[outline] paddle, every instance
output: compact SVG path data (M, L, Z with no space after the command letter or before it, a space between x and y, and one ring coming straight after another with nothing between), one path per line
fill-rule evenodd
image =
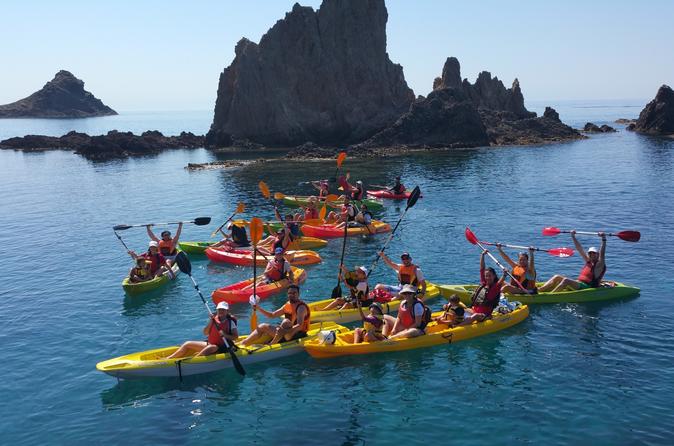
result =
M323 220L324 221L326 217L327 211L326 205L324 204L319 211L319 220Z
M197 283L191 274L192 267L187 255L182 251L178 253L175 260L178 266L181 271L189 276L192 281L194 287L200 297L210 316L214 316L208 304L202 294ZM246 373L228 340L223 335L223 340L236 370L240 375L245 376ZM216 323L216 327L220 333L223 330L219 323Z
M465 231L465 237L471 244L479 246L502 270L505 273L513 279L521 290L525 291L528 294L532 294L531 290L526 289L517 278L516 278L483 246L473 232L467 227Z
M113 230L126 230L135 227L157 226L163 226L183 223L184 224L192 223L199 226L207 225L211 222L211 217L198 217L193 220L189 221L176 222L160 223L139 224L127 225L117 225L113 227Z
M341 279L342 269L344 262L345 249L347 240L348 232L348 221L345 221L344 232L340 262L338 275L337 280L337 284L335 288L333 288L331 296L334 299L342 297Z
M126 249L128 251L130 251L129 247L126 244L121 237L116 231L115 227L113 227L113 231L116 236L122 244Z
M331 177L332 182L336 182L337 180L337 174L339 170L347 155L347 153L345 152L340 152L337 157L337 163L336 161L337 166L332 179Z
M263 222L258 217L252 217L250 224L250 230L251 242L253 246L253 294L250 301L252 301L257 298L256 290L257 276L256 272L257 268L256 256L257 254L257 244L261 239L263 232ZM257 315L255 307L254 305L250 320L250 325L251 331L256 329L257 325Z
M377 254L368 272L367 276L368 278L376 266L381 256L391 241L396 231L404 217L409 209L415 205L418 200L421 193L419 186L416 186L412 191L406 203L406 207L392 231L387 240L384 244L382 248Z
M550 249L544 249L532 247L534 251L542 252L546 252L552 256L564 258L569 257L574 255L575 250L567 247L554 248ZM515 245L496 243L481 241L482 244L487 245L499 247L499 246L504 247L515 249L529 250L530 247Z
M321 180L307 181L299 182L298 185L307 185L312 184L318 182L325 182L329 181L326 179Z
M638 231L627 230L625 231L621 231L617 233L605 233L606 236L614 236L619 238L625 241L632 242L639 242L641 235ZM555 227L545 227L542 232L544 236L555 236L561 233L570 233L573 231L567 230L561 230ZM599 232L590 232L576 231L575 234L588 235L599 235Z
M211 234L211 238L215 236L227 223L233 219L236 214L241 213L245 210L245 205L243 202L239 202L237 205L236 209L232 215L219 227L214 231Z

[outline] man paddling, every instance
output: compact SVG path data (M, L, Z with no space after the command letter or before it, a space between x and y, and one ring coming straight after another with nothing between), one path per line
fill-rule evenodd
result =
M601 239L601 244L599 250L595 247L590 247L586 252L581 244L576 238L576 231L570 231L571 236L577 251L585 262L584 266L576 280L571 279L561 275L556 275L551 278L542 286L538 288L538 292L548 292L546 291L558 292L566 290L579 290L599 287L606 271L605 256L607 238L605 232L599 232L598 235Z
M404 185L401 182L401 178L402 177L398 176L395 179L395 184L391 187L387 189L395 194L399 195L404 193L406 189Z
M211 316L207 324L203 330L203 334L207 336L207 340L203 341L187 341L177 350L166 359L186 357L184 356L204 356L221 353L229 352L222 337L226 338L229 343L233 345L238 338L237 319L229 313L229 304L226 302L219 302L216 308L216 314Z
M274 344L299 339L306 337L310 324L310 310L307 304L300 300L300 288L296 285L290 285L287 291L288 301L280 308L272 312L270 312L256 305L252 309L259 311L272 320L284 315L284 319L279 325L266 323L259 324L253 332L239 344L245 346L253 344L262 339L272 339L266 344Z
M164 256L169 264L172 264L178 252L177 247L183 226L183 222L179 222L175 237L171 237L171 232L167 230L161 232L161 239L156 237L156 236L151 229L152 224L146 225L147 233L151 240L158 243L159 252Z
M420 268L416 265L412 263L411 255L407 252L401 253L401 264L395 263L382 252L378 254L390 268L397 272L399 283L398 285L377 284L374 289L383 289L397 297L403 287L408 284L414 286L417 290L418 296L422 299L425 295L427 285L423 274Z

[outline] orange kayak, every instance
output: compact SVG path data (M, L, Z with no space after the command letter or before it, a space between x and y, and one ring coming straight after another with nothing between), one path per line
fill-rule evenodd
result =
M344 236L344 228L338 228L337 225L331 224L325 224L321 225L304 225L300 228L306 236L325 238L339 238ZM373 220L369 227L369 228L362 225L347 228L347 236L369 235L388 232L392 231L390 225L381 221Z
M225 301L231 304L236 303L247 303L250 297L253 293L252 283L255 278L251 278L246 280L217 289L212 294L212 299L215 304ZM282 292L287 289L291 282L287 279L278 281L267 284L263 284L256 286L256 294L261 300ZM303 269L292 267L294 277L296 283L303 283L306 279L306 273ZM262 278L262 275L256 279Z

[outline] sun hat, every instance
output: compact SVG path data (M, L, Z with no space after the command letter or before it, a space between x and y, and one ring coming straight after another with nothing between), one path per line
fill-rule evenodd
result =
M591 252L597 253L599 252L597 248L595 247L591 247L586 251L589 253L593 253Z
M404 284L399 294L410 293L416 294L417 292L417 288L409 284Z
M221 309L225 310L229 310L229 304L225 301L221 301L223 302L218 303L216 307L216 310L220 310Z
M148 245L150 247L158 247L158 242L157 242L153 240L154 241L150 241Z

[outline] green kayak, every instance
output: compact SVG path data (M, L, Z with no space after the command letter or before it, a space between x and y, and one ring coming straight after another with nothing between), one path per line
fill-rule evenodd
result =
M567 303L577 303L603 301L635 296L639 294L640 289L616 282L606 282L598 288L589 288L581 290L559 292L555 293L551 292L545 292L532 295L523 294L505 295L508 299L520 302L524 304ZM453 294L457 294L463 303L470 304L473 292L477 287L477 285L438 285L441 294L444 298L448 298ZM542 286L542 282L537 285Z
M202 254L203 256L205 249L217 242L184 241L186 242L179 242L179 248L188 254Z
M130 283L128 277L122 280L122 287L126 293L133 296L156 290L168 284L171 280L168 274L164 274L148 281L136 283ZM173 264L172 270L176 277L180 271L177 264Z
M284 204L291 207L296 207L307 206L309 197L307 196L285 196L283 200ZM366 198L366 199L357 201L352 199L352 203L359 207L365 203L370 211L382 210L384 206L383 202L379 200ZM327 208L338 208L343 204L343 200L339 200L327 203ZM322 206L321 202L318 206Z

